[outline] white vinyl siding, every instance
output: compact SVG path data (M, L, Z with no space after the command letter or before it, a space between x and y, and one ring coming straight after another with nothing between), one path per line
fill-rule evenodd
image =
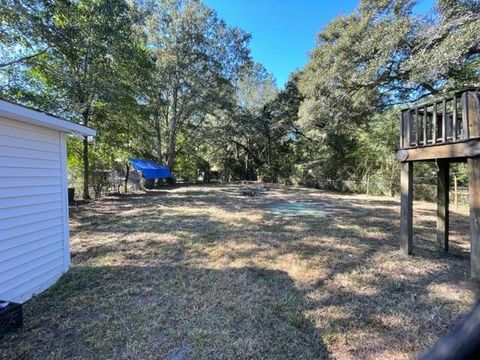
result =
M68 206L66 201L65 166L65 144L64 135L59 131L0 117L0 300L8 300L22 303L52 285L68 267Z

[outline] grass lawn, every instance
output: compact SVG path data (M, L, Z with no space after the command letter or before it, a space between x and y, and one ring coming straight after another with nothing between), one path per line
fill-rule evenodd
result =
M193 186L103 199L71 210L72 269L52 288L24 305L25 328L17 334L9 335L0 340L0 357L4 359L81 359L307 359L410 358L422 352L450 329L457 318L469 309L477 295L477 286L469 280L468 218L466 210L451 213L451 253L443 254L435 250L435 205L426 203L414 203L415 255L407 258L399 252L399 202L389 198L337 194L307 189L274 187L263 197L242 197L242 185L225 186Z

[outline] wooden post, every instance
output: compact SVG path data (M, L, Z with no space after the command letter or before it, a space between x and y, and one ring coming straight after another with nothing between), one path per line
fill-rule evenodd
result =
M437 244L441 250L448 251L449 216L449 164L448 160L439 160L438 165L439 169L437 183Z
M463 136L463 140L468 140L469 138L469 133L468 112L468 94L469 93L466 92L462 93L462 120Z
M470 216L470 231L471 253L471 277L474 278L480 279L480 226L479 222L480 220L480 158L468 158L469 178L469 194Z
M402 252L408 255L412 253L413 243L413 162L403 162L401 166L401 217L400 232L401 248Z
M454 196L455 210L458 210L458 186L457 177L455 173L454 176Z

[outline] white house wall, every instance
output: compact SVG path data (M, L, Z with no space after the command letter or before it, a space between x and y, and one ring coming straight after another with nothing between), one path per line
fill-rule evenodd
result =
M68 243L68 208L66 190L65 147L64 135L58 131L0 117L0 300L8 300L22 303L52 285L68 267L69 260Z

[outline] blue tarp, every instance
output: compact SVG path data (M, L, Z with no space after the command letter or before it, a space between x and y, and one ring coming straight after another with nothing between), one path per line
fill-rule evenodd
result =
M172 176L170 169L166 166L161 164L155 163L154 161L142 159L137 159L133 158L129 161L135 169L142 172L143 178L148 179L171 178Z

